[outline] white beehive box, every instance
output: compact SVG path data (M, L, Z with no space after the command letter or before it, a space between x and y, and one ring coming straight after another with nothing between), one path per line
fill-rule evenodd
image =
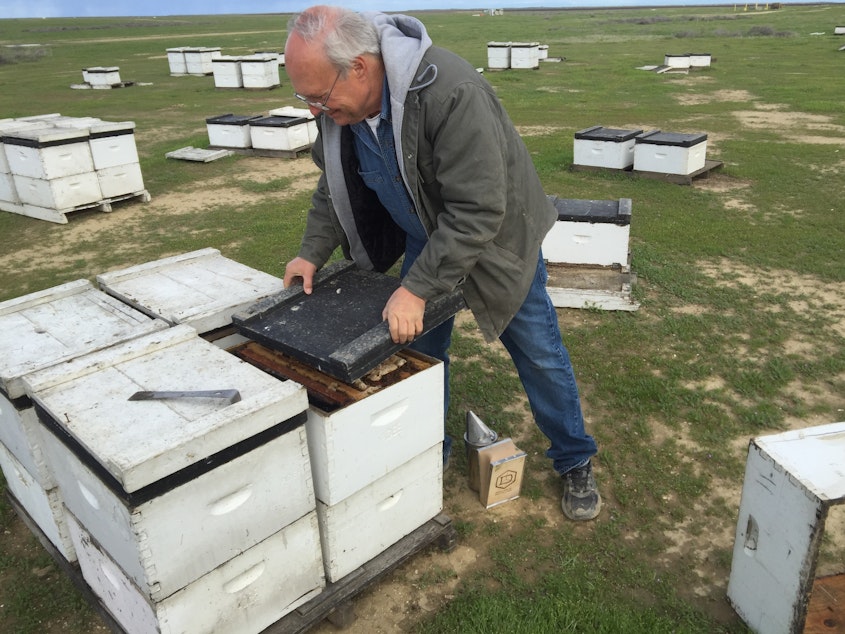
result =
M93 87L110 87L121 83L119 71L119 67L113 66L109 67L99 66L86 68L82 70L83 77L83 81L89 84Z
M707 134L668 133L657 130L642 134L635 139L633 170L669 174L689 175L705 167L706 158Z
M187 48L183 49L186 67L186 73L192 75L213 75L213 59L221 56L221 49L218 47L205 47Z
M834 34L837 35L845 35L845 26L835 26L834 29Z
M272 88L280 85L279 68L277 56L265 54L256 54L242 57L240 62L243 84L243 88Z
M103 198L116 198L127 195L139 193L144 190L144 184L140 163L137 162L99 169L95 172Z
M511 42L511 68L516 69L535 69L539 68L539 53L538 51L539 43L535 42Z
M690 54L664 54L664 65L671 68L686 69L690 67Z
M212 71L216 88L243 88L243 80L241 68L241 58L236 56L226 56L222 55L212 60Z
M250 148L252 144L250 129L249 125L251 121L260 118L260 115L236 115L231 113L207 118L206 123L210 145L214 147L245 148Z
M543 240L542 247L543 256L548 262L602 266L627 266L629 251L629 241L632 199L621 199L616 201L571 200L556 199L555 204L558 214L558 219Z
M170 73L172 75L183 75L187 74L187 67L185 57L185 47L175 47L166 49Z
M634 162L635 140L642 130L630 130L607 128L600 126L593 126L574 133L574 164L595 167L601 167L615 169L627 169L632 167Z
M257 634L321 592L325 584L316 517L313 511L235 557L172 595L152 602L138 591L133 582L80 524L71 518L71 534L79 554L80 569L85 580L126 634L183 634L191 632L213 632L217 634Z
M284 289L283 280L225 257L216 249L208 248L98 275L96 279L101 289L143 312L162 319L172 324L188 324L202 334L231 324L231 316L257 301Z
M75 175L48 179L34 178L22 176L17 174L13 175L15 188L21 203L50 210L70 211L75 208L87 206L100 202L103 198L96 173L92 171Z
M61 505L56 502L56 478L44 455L41 427L31 402L24 392L23 376L48 367L65 363L78 356L166 328L167 324L160 320L154 320L96 289L86 280L79 280L0 303L0 442L19 464L24 483L13 492L21 504L50 538L65 533ZM68 557L67 540L61 540L60 551ZM46 507L52 511L52 517L46 513Z
M538 47L538 59L541 60L548 59L548 52L549 46L541 44Z
M31 374L23 379L47 432L43 433L45 452L55 469L66 507L145 594L155 601L168 596L315 509L304 425L307 397L303 387L291 381L279 381L199 337L189 326L176 326ZM135 392L157 390L214 390L227 388L238 390L241 400L233 403L221 398L171 398L160 400L129 400Z
M317 501L323 557L327 581L332 582L340 580L437 515L442 509L442 428L439 442L360 491L332 506Z
M67 561L74 562L77 558L71 538L66 514L58 488L54 487L48 490L43 489L32 474L20 463L4 445L0 442L0 465L8 490L46 537L56 548Z
M8 203L12 205L17 205L20 201L14 181L14 176L6 172L0 172L0 203ZM0 146L0 154L3 154L3 148L1 143Z
M13 174L38 179L46 180L88 173L92 172L94 168L89 142L89 134L87 130L67 128L43 127L25 129L4 133L3 138L9 170Z
M318 129L315 117L308 108L298 108L290 106L285 106L275 109L269 110L268 114L281 116L303 118L307 120L308 136L310 143L314 143L318 135Z
M365 488L438 442L442 442L444 422L443 385L444 375L442 363L432 361L431 366L354 403L330 413L324 412L313 405L309 407L306 428L316 497L325 504L331 506Z
M273 116L259 118L250 122L251 139L253 148L259 149L291 151L309 147L310 141L307 119L299 117Z
M690 67L693 68L703 68L711 66L711 53L689 53Z
M510 42L488 42L487 47L488 65L488 69L493 70L501 70L510 68L511 64L511 46Z
M761 634L778 633L798 634L803 631L826 519L831 506L845 504L845 423L840 422L751 439L749 446L727 593L729 601L751 630Z
M135 123L130 121L118 122L94 121L88 126L89 132L89 141L94 169L99 170L120 166L139 163L139 158L135 141L134 131Z

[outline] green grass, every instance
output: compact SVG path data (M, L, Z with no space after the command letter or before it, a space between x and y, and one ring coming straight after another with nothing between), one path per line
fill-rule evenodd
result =
M560 311L561 328L579 380L589 428L601 445L597 469L608 508L591 526L553 526L533 506L560 493L544 458L545 440L532 424L513 366L499 348L482 344L470 325L456 329L452 350L452 406L446 423L459 448L468 409L530 454L522 492L526 509L517 522L498 521L495 511L478 518L455 504L465 485L463 451L457 450L445 486L446 502L462 544L487 543L477 570L463 575L440 609L419 621L419 632L744 632L743 623L722 607L732 551L708 538L711 533L732 534L747 438L807 421L842 421L845 366L840 293L845 275L843 205L845 114L841 107L842 40L828 35L843 18L838 5L788 6L778 11L746 11L727 7L507 12L502 18L474 17L469 11L419 13L436 43L461 53L476 67L485 67L488 41L541 41L561 63L543 63L538 70L485 72L524 136L547 191L565 198L632 199L631 248L639 312ZM186 145L207 146L205 118L225 113L256 114L295 102L283 71L281 88L268 91L215 90L211 78L169 76L165 50L179 45L221 46L225 55L283 48L286 15L92 19L0 20L0 119L50 112L134 121L145 185L154 197L175 191L191 193L210 179L249 198L284 190L293 183L281 176L256 177L244 172L242 156L201 164L167 160L164 153ZM69 227L83 227L97 212L73 214L68 227L6 213L0 214L0 301L119 267L210 246L239 261L278 276L297 250L310 194L234 205L223 201L148 223L131 221L64 248ZM681 186L614 173L572 172L573 132L594 125L709 133L708 157L725 163L715 176L727 189ZM94 616L36 543L21 553L0 543L0 629L25 634L65 621L69 632L87 632ZM685 75L657 75L637 68L661 63L665 53L710 52L713 67ZM73 91L84 66L118 65L122 79L139 85L112 91ZM438 565L416 580L418 591L431 590L455 581L452 569ZM665 535L678 530L702 545L707 554L671 552ZM0 498L0 531L17 521L4 498ZM843 538L825 540L824 552L841 561ZM114 213L142 216L143 206ZM36 258L46 247L60 258ZM37 49L1 45L41 43Z

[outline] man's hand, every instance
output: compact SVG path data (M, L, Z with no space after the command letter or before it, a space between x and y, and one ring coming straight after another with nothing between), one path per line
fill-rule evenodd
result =
M302 282L303 290L306 294L311 294L313 285L313 279L317 269L315 265L301 257L297 257L286 264L283 282L285 289L297 282Z
M409 343L423 332L423 319L426 301L400 286L391 296L387 302L381 316L388 322L391 337L394 343L403 344Z

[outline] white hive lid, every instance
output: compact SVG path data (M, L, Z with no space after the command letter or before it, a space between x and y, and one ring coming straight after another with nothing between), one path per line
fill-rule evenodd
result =
M167 328L167 322L155 320L97 289L88 280L79 280L0 303L0 388L12 399L25 395L21 377L27 374L138 336Z
M189 326L178 326L75 359L60 368L49 368L24 378L27 389L45 423L81 458L90 457L129 494L219 454L303 414L308 406L305 388L295 382L278 380L200 337ZM136 392L213 390L236 389L242 400L232 403L224 399L204 398L181 398L145 400L129 400Z

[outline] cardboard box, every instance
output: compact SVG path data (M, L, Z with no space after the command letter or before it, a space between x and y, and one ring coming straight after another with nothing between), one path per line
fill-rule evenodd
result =
M516 447L511 438L506 438L479 450L480 485L479 498L483 505L488 509L519 497L524 469L526 453Z

